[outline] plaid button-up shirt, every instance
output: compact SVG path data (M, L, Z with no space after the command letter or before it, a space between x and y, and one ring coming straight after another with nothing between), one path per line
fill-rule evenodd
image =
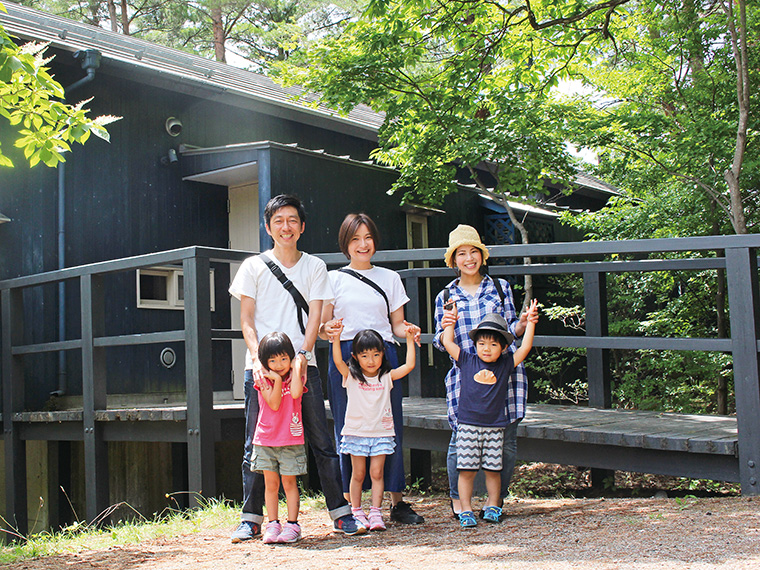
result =
M503 316L507 322L511 333L516 337L515 328L519 320L514 304L511 288L506 281L500 280L505 296L504 303L502 304L492 278L486 274L483 279L475 296L471 296L459 286L459 278L446 285L452 299L457 301L458 317L455 327L455 341L460 348L474 354L475 346L468 334L488 314L497 313ZM522 419L525 415L527 396L527 377L524 365L520 364L515 369L510 379L506 403L506 415L510 423ZM448 418L451 428L456 431L458 404L460 389L460 370L452 358L452 366L445 378ZM444 312L443 290L436 296L435 309L435 329L434 346L440 350L446 351L441 342L442 331L441 322ZM513 344L509 349L513 353L517 347Z

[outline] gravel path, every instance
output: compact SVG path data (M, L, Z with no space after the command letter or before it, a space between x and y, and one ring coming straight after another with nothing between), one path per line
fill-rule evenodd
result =
M388 531L359 537L343 537L332 533L325 513L306 510L300 516L305 538L295 546L265 546L260 540L234 545L229 542L230 528L213 529L173 539L163 539L132 546L27 561L7 566L8 570L150 569L155 570L187 568L217 570L239 570L243 568L296 568L300 570L448 569L483 570L510 568L515 570L612 569L641 570L656 569L760 569L760 498L656 499L518 499L506 504L507 519L499 525L480 524L475 530L462 531L451 518L447 499L439 496L415 498L415 509L426 517L426 524L410 528L389 524Z

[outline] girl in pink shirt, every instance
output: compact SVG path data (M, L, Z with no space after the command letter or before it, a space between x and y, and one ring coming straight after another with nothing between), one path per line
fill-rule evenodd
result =
M352 355L347 363L343 361L339 338L343 328L341 321L332 338L334 363L343 380L342 385L347 391L347 406L340 448L340 452L351 456L352 476L349 488L350 499L354 516L360 523L371 530L385 530L381 509L384 490L384 467L386 455L392 454L395 446L393 417L391 412L390 393L393 381L409 374L415 367L414 329L412 324L406 327L407 354L405 364L392 370L384 352L384 341L378 332L369 329L358 332L352 342ZM363 511L361 503L362 486L366 475L367 457L370 457L371 498L372 504L369 517Z
M307 473L307 461L301 412L301 397L305 389L305 378L294 378L291 373L291 367L295 354L292 343L286 333L272 332L262 337L258 349L258 358L263 368L263 380L254 386L258 391L259 413L253 440L254 448L251 470L263 473L265 482L265 504L269 521L263 536L263 543L294 543L302 536L298 520L299 504L300 500L296 476ZM280 482L285 492L288 515L287 522L281 526L278 517L278 507Z

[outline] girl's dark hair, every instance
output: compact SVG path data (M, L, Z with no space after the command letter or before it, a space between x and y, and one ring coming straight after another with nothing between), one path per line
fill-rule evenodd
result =
M383 356L382 362L379 371L380 376L393 370L386 356L384 342L379 333L371 329L365 329L356 334L352 342L352 354L347 363L351 376L362 383L366 383L363 373L359 364L354 355L369 350L378 350L382 352Z
M258 358L263 367L268 371L267 362L270 357L286 354L292 360L295 356L295 352L291 341L285 333L279 332L271 332L266 335L260 340L258 350Z
M351 240L358 230L361 225L366 225L369 232L373 239L375 250L379 247L380 237L376 226L373 220L365 213L350 213L345 218L340 227L338 237L338 243L341 250L346 257L350 259L348 251L348 246Z

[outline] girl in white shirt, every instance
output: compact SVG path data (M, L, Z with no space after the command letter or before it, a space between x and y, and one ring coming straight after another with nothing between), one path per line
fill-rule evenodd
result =
M395 448L393 415L391 409L390 397L393 381L404 377L414 369L416 350L408 350L405 363L393 370L385 355L384 341L376 331L369 329L361 331L352 340L352 352L348 362L344 362L339 339L343 326L340 322L332 338L334 363L343 378L343 386L347 391L348 399L344 424L341 434L340 452L351 456L352 474L349 488L350 500L354 517L369 530L386 530L381 509L384 490L384 466L386 456L392 454ZM370 457L371 500L372 504L368 517L362 508L361 499L362 488L366 473L366 457ZM412 346L415 330L409 325L406 329L407 343Z

